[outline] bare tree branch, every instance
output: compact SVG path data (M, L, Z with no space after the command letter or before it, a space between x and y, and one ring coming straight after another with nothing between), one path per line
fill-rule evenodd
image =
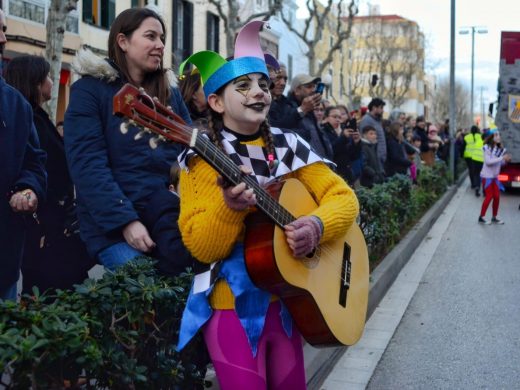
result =
M337 4L337 11L333 13L334 7L334 1L330 0L324 5L320 4L317 0L306 0L306 6L310 16L304 22L303 30L298 30L291 22L283 12L281 12L281 18L287 28L302 40L307 47L307 51L306 55L309 60L309 73L313 75L320 75L326 67L330 65L334 58L334 54L343 48L343 43L349 38L352 29L353 17L358 13L358 0L350 0L348 7L349 15L345 18L342 14L342 10L343 0L339 0ZM322 34L327 23L329 23L332 40L331 47L328 49L326 58L317 58L316 49L320 43ZM318 66L319 60L321 62Z
M369 54L367 61L371 64L370 71L378 75L379 81L376 86L368 85L368 92L371 97L380 97L385 99L394 107L400 107L406 100L411 87L414 75L421 76L424 59L424 49L421 42L421 34L416 30L417 26L407 21L399 22L385 21L377 15L360 22L360 32L356 37L361 43L361 47Z
M254 14L248 17L244 24L246 24L250 21L261 18L265 21L269 20L270 18L271 17L281 10L283 5L282 0L271 0L268 4L268 11Z
M222 18L224 25L224 29L226 32L226 54L229 56L233 54L236 34L242 26L252 20L261 19L265 21L282 9L283 1L281 0L270 0L268 4L268 9L262 12L258 12L247 16L243 21L240 16L241 12L239 2L235 0L228 0L224 6L223 1L217 0L209 0L209 3L214 5L220 18Z
M450 84L448 78L442 79L437 83L437 87L431 94L433 106L432 107L432 121L438 123L443 123L449 116L449 110L450 106L449 101ZM470 93L468 90L460 81L456 80L455 83L455 99L457 103L456 108L456 123L471 123L470 114Z

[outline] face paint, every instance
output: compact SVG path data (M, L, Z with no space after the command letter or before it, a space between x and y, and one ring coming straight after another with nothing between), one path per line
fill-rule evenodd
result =
M224 105L224 111L222 114L225 125L232 130L239 132L244 131L248 134L252 134L258 130L258 126L265 120L271 101L268 79L263 74L257 73L252 73L238 78L227 85L223 92L222 97Z
M249 99L248 96L249 93L253 87L253 83L257 83L257 84L265 93L269 93L269 87L267 79L263 77L257 80L252 80L247 74L238 78L233 81L233 85L235 85L235 90L243 95L247 99ZM247 100L246 103L247 105Z

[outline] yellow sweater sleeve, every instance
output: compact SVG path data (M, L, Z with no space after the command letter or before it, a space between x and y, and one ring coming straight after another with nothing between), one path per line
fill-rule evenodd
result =
M225 204L221 189L217 184L218 173L199 157L195 157L190 160L188 170L181 171L180 184L180 195L181 203L179 221L179 226L184 244L194 257L205 263L211 263L226 258L244 231L244 219L249 211L234 211Z
M338 238L347 231L355 220L359 212L359 204L356 196L353 190L346 184L344 180L323 163L315 163L299 169L289 175L301 181L311 194L319 206L311 214L320 218L324 226L324 230L321 242Z

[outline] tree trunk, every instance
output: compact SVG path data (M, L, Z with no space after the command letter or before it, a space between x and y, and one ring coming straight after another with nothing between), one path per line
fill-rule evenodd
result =
M46 44L45 57L50 64L50 76L53 82L53 86L50 101L45 104L45 108L52 121L55 123L61 70L63 43L66 26L66 19L67 15L71 10L76 9L77 0L51 0L48 15L46 27Z

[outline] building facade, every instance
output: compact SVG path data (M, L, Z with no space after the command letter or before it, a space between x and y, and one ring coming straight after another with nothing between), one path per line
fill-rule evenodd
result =
M63 47L62 66L56 120L62 120L68 103L68 92L71 84L74 80L71 73L71 64L77 50L82 47L88 48L103 58L108 53L107 44L110 26L117 15L124 10L133 7L149 6L158 12L164 19L167 29L167 38L164 59L165 66L176 68L177 63L195 51L208 49L218 51L224 34L220 19L213 6L194 1L174 0L96 0L78 0L77 9L69 13ZM7 34L8 41L2 54L3 65L16 56L26 54L45 55L46 24L50 0L2 0L0 5L6 14L8 27Z
M226 51L226 32L222 17L215 6L206 0L100 0L77 0L77 8L68 14L64 39L61 75L56 120L62 120L68 103L68 95L71 83L75 80L71 70L72 61L77 50L83 47L89 48L101 57L107 56L107 43L110 26L117 15L125 9L146 6L151 7L163 17L167 30L167 38L164 59L165 66L177 70L180 62L194 52L205 50L213 50L225 57L233 54ZM8 27L7 36L8 40L2 55L2 65L17 56L25 54L45 55L46 21L51 0L0 0L0 6L6 14ZM304 46L294 34L290 32L280 18L275 15L270 20L271 28L261 32L262 47L274 55L288 67L289 78L295 74L308 72L308 62L305 56ZM270 3L266 0L243 0L236 3L241 20L247 20L250 16L267 11ZM295 14L298 7L294 0L282 2L288 16L298 24Z
M346 48L346 54L343 58L346 74L344 78L344 90L348 96L352 106L367 105L371 98L378 97L382 98L387 102L386 111L398 109L412 115L425 115L425 100L428 95L427 86L425 82L424 59L425 54L424 43L424 37L417 23L397 15L376 15L355 17L351 35Z

